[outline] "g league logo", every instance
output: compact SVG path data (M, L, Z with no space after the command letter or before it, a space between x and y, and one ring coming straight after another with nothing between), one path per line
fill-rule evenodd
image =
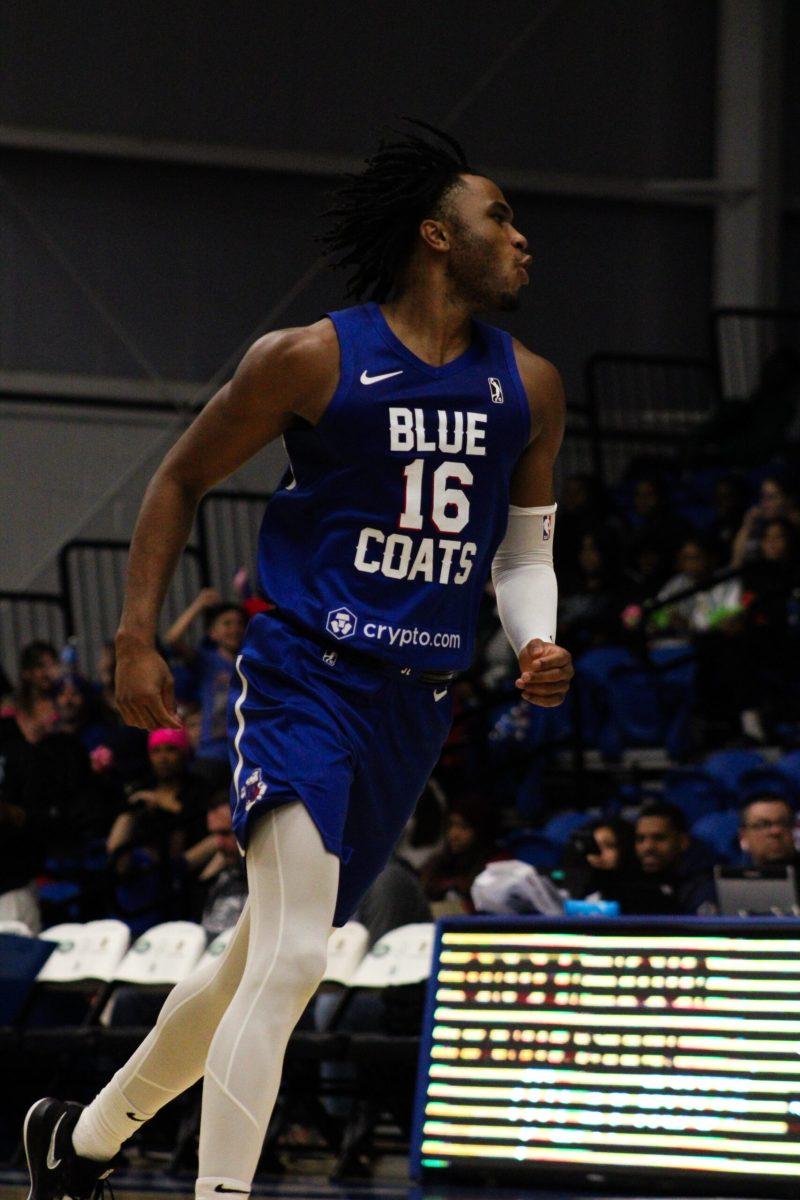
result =
M341 606L330 611L327 616L326 627L327 631L340 641L354 635L357 628L357 618L347 607Z
M494 377L488 377L488 381L490 389L490 398L493 404L504 404L504 396L500 380Z

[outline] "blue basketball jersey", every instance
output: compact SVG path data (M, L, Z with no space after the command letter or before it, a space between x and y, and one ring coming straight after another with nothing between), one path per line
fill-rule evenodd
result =
M376 303L330 313L341 348L340 380L327 409L316 426L300 423L284 436L290 466L266 511L260 535L258 580L265 595L308 631L411 669L456 670L470 665L479 605L492 560L507 525L510 475L530 436L530 412L508 333L474 321L472 344L461 356L441 367L432 367L413 354L392 332Z

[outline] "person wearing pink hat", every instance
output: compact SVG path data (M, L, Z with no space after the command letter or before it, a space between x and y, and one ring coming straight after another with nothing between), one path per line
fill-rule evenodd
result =
M187 770L192 751L187 736L183 729L161 728L149 732L147 744L150 776L128 792L125 808L117 816L108 835L106 846L115 879L114 897L117 915L127 919L137 933L156 920L181 915L180 911L173 911L176 901L171 884L171 864L179 859L185 849L203 836L208 788ZM151 886L142 880L146 875Z

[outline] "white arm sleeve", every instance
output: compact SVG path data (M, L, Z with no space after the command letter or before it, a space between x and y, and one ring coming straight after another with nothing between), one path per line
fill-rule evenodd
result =
M507 531L492 563L492 576L501 624L516 654L534 637L553 644L555 640L558 591L553 564L553 545L556 504L547 506L526 508L510 505Z

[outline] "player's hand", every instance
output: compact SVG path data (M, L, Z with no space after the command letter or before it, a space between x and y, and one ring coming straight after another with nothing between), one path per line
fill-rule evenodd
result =
M519 655L520 675L515 685L522 693L524 699L533 704L544 707L556 707L562 703L567 693L574 671L571 654L566 650L537 638L528 642Z
M152 646L126 636L117 638L117 656L115 682L115 698L120 713L126 724L149 730L164 728L182 729L182 725L176 710L173 678L165 662Z

